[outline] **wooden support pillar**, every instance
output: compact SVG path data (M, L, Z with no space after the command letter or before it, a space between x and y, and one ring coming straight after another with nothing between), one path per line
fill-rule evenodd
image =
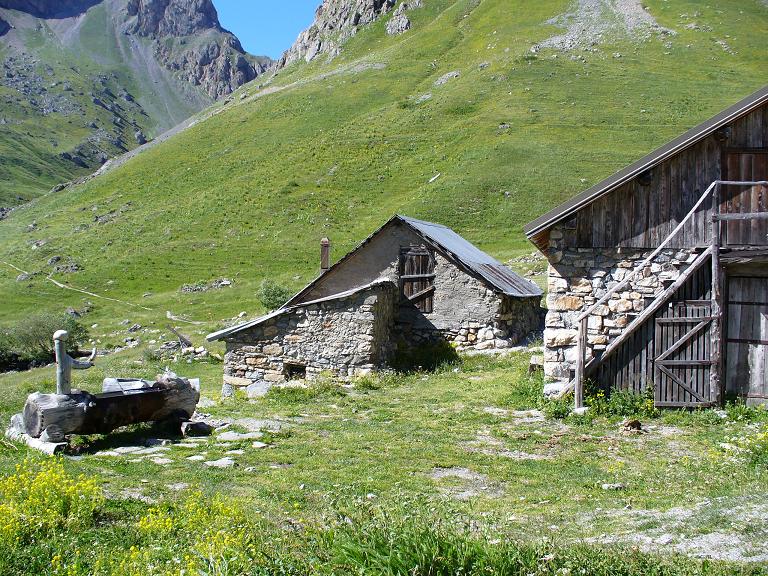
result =
M711 258L712 268L711 272L712 280L711 292L712 302L712 313L713 319L711 327L711 365L709 399L718 405L722 405L723 398L722 389L723 384L722 377L722 320L723 316L722 309L722 273L720 261L721 235L721 222L719 218L720 210L720 186L719 184L712 190L712 200L711 241L712 251Z
M585 372L585 362L587 342L588 320L588 315L581 319L578 332L577 357L574 392L574 403L576 409L583 407L584 403L583 392Z

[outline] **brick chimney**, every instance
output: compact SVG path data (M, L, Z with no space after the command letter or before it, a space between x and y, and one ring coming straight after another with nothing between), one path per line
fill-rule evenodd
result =
M330 262L331 242L327 237L323 237L320 243L321 250L320 251L320 274L325 273L330 267Z

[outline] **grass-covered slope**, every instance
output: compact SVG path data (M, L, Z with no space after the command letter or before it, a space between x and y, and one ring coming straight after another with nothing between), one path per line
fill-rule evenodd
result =
M570 2L554 0L533 3L522 0L425 0L424 7L408 12L414 27L401 36L386 36L386 18L362 30L347 44L340 58L282 70L269 87L246 86L218 113L78 189L40 199L14 212L0 227L0 287L6 295L0 314L8 323L35 309L94 303L93 317L105 331L125 317L160 321L169 309L209 323L210 327L240 311L260 312L254 293L259 282L269 276L296 289L316 273L319 238L330 235L337 258L396 212L445 223L501 260L532 250L521 233L522 224L763 85L768 57L762 45L768 10L760 1L746 0L713 6L679 0L650 0L644 4L660 25L678 32L674 36L653 35L647 42L611 38L589 51L567 52L544 49L534 54L530 46L561 32L546 21L568 10ZM99 295L141 304L146 310L61 290L47 280L50 256L72 257L83 270L53 277ZM180 285L220 277L235 279L234 287L200 294L181 294ZM10 264L37 276L21 283ZM454 70L460 75L436 86L437 79Z

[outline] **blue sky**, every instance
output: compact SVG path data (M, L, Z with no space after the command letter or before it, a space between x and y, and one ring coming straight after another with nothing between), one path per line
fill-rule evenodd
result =
M240 40L245 50L253 54L278 58L293 42L301 31L309 26L313 20L315 11L322 0L213 0L222 26L235 34Z

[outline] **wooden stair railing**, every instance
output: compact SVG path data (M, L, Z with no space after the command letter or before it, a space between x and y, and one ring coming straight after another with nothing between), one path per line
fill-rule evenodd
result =
M583 389L585 376L592 371L613 352L675 292L691 275L697 269L710 257L712 261L712 286L713 314L716 318L713 322L713 362L719 363L720 359L721 303L721 273L719 259L721 231L721 224L723 220L766 217L764 213L721 216L720 211L720 188L725 185L740 186L768 185L768 182L760 181L756 182L726 181L716 180L705 191L686 215L655 250L621 281L611 288L598 300L575 319L578 324L577 357L575 376L555 397L562 398L573 390L576 409L583 407ZM711 208L711 245L699 255L677 280L655 297L650 306L634 319L614 341L610 343L600 357L592 357L587 363L586 354L588 342L588 319L597 307L602 305L618 292L627 286L668 246L671 241L685 226L710 195L712 197ZM713 370L710 387L714 392L714 397L719 398L719 370Z

